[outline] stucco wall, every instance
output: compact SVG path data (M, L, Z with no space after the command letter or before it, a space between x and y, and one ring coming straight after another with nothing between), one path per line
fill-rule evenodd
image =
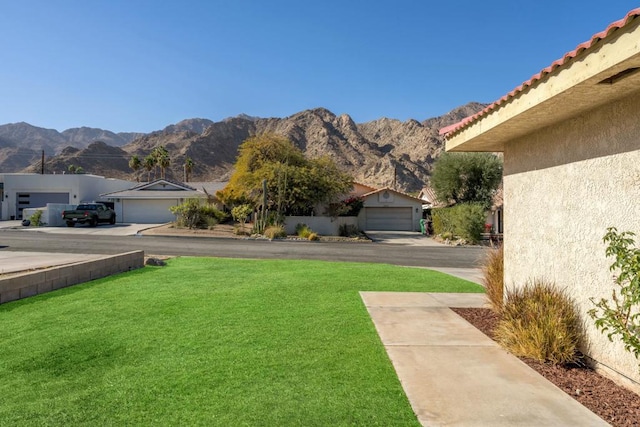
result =
M130 188L136 184L125 180L106 178L94 175L58 174L0 174L0 179L4 184L4 198L0 212L2 220L6 220L16 213L17 193L49 193L53 192L64 193L69 193L69 203L76 205L83 201L98 200L101 194Z
M357 217L338 217L334 218L323 216L287 216L285 219L285 227L287 234L295 234L296 225L300 223L305 224L315 232L321 235L330 236L338 236L340 226L344 224L357 226Z
M640 234L640 96L636 94L620 101L599 107L581 116L508 143L505 147L504 184L505 286L518 286L533 278L545 278L570 290L584 318L585 329L589 340L586 349L588 354L602 364L603 369L610 367L637 383L626 382L640 392L639 362L618 343L610 343L607 338L593 327L593 322L585 313L593 306L589 298L610 297L614 282L608 266L613 262L605 256L605 245L602 240L607 228L613 226Z

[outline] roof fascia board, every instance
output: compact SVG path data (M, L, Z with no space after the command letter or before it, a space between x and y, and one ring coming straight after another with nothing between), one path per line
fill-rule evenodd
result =
M635 19L633 22L602 39L564 65L555 69L533 87L528 87L514 97L486 115L472 122L461 130L452 132L447 138L446 145L447 151L503 151L506 141L526 134L540 128L565 119L609 101L627 96L630 92L621 91L621 84L607 85L598 85L599 82L631 66L640 66L640 19ZM579 95L583 102L575 102Z

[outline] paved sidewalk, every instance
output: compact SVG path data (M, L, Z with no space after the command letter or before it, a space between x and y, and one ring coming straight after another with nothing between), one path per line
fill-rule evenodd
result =
M383 344L391 360L414 411L423 426L604 426L609 425L518 359L502 349L493 341L452 311L448 307L483 307L486 301L485 294L361 292L361 297L371 316Z
M161 224L118 223L113 225L109 224L100 224L96 227L91 227L84 224L79 224L75 227L60 226L56 227L43 226L37 227L22 226L22 221L14 220L12 221L0 221L0 229L13 229L25 232L36 232L53 234L92 235L102 235L127 236L136 235L145 230L163 225Z
M27 252L0 251L0 274L6 274L34 270L76 263L81 261L85 261L99 259L105 257L105 255L59 253Z

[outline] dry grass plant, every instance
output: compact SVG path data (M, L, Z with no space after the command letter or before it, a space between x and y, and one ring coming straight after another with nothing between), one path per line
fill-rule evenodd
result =
M287 234L283 226L281 225L274 225L266 228L264 232L264 236L270 239L283 238L287 236Z
M565 290L559 289L552 283L542 280L535 280L529 282L520 288L505 289L505 300L496 333L497 341L515 355L558 364L574 363L578 361L578 348L582 335L582 331L577 310L573 302Z
M501 314L504 302L504 251L502 245L499 248L490 250L482 267L483 277L483 283L486 289L486 293L492 309L496 314Z

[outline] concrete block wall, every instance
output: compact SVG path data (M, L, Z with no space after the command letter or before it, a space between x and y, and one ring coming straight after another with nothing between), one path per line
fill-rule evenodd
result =
M0 304L24 298L105 277L111 275L144 267L144 251L133 251L115 255L108 255L100 259L86 261L39 270L9 275L5 278L0 278Z

